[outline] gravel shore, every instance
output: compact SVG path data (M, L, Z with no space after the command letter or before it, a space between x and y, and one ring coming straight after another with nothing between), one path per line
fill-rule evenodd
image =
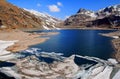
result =
M27 49L29 46L41 43L45 42L48 38L49 39L48 37L44 38L40 37L43 36L58 34L57 32L42 33L32 33L24 32L19 30L15 30L13 31L0 31L0 40L8 41L12 40L10 41L14 40L18 40L18 42L17 42L13 45L7 48L8 51L15 52L21 51Z

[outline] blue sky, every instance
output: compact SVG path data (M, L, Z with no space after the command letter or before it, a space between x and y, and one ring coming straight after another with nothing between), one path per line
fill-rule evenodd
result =
M36 11L47 13L55 17L62 19L64 19L69 16L76 13L80 8L84 8L90 10L96 11L100 9L111 5L120 4L120 0L6 0L9 2L21 8L31 9L38 10Z

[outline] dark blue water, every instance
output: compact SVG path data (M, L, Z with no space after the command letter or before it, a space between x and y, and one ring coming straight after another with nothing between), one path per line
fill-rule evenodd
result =
M3 67L11 67L15 65L15 63L7 62L4 61L3 63L1 60L0 64L0 68Z
M75 30L60 30L56 32L60 32L59 33L58 35L50 36L50 39L45 42L41 44L38 44L30 47L34 47L42 49L41 51L50 52L63 53L65 57L72 56L70 55L76 54L84 56L92 56L97 57L103 59L107 59L111 57L112 57L112 55L114 51L114 50L111 43L112 38L102 36L98 33L108 33L113 31L111 30L77 30L73 29ZM38 31L36 32L40 32L42 31ZM48 32L47 30L46 32Z

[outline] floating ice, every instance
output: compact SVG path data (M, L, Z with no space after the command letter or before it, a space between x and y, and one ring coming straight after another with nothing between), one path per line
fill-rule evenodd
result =
M119 70L112 79L119 79L120 77L120 70Z
M0 70L1 72L6 74L7 75L11 77L14 77L16 79L21 79L21 78L20 74L16 73L11 67L4 67L0 68Z
M59 53L51 52L45 52L40 50L42 49L36 48L31 48L23 51L21 51L21 53L19 55L20 58L24 57L22 58L27 57L24 55L29 55L27 56L32 55L33 55L39 58L40 57L45 57L50 58L61 61L66 57L61 56L63 55L63 53Z
M19 54L26 53L28 53L34 56L35 57L30 58L30 57L16 60L17 65L19 70L21 73L19 73L19 72L17 72L11 68L6 67L0 68L0 71L4 73L9 76L15 77L17 79L23 79L20 77L23 76L27 78L33 78L33 77L29 76L30 75L34 76L34 77L39 79L42 76L40 75L44 75L44 78L54 79L57 78L62 78L64 76L66 78L78 79L76 78L85 79L110 79L110 75L113 69L113 67L108 64L109 62L114 65L118 63L113 59L108 59L108 61L100 59L101 58L91 57L87 56L73 55L67 58L62 56L63 55L62 53L48 52L41 52L41 49L35 48L31 48L26 50ZM77 66L74 61L75 56L89 60L93 61L98 62L98 63L90 67L90 68L86 70L84 69L90 65L85 65L82 67ZM47 63L43 62L40 61L36 59L38 57L47 57L52 58L58 60L64 60L62 61L57 61L51 64L51 65ZM0 44L4 45L0 47L0 52L1 52L5 51L5 50L8 46L13 45L15 41L8 42L4 41L0 41ZM5 53L6 54L2 53L0 55L0 59L3 60L7 60L12 57L13 57L14 54L9 53L11 52L6 51ZM119 78L120 70L114 77L113 75L113 79L117 79ZM23 74L22 75L20 74L23 73L25 73ZM28 74L29 75L25 75L26 74ZM64 74L66 75L61 75ZM23 70L20 70L21 69ZM51 74L53 75L50 75Z
M16 56L15 55L5 49L12 45L16 42L17 42L17 40L13 41L4 41L0 40L0 60L4 61L12 59Z
M118 63L116 59L110 58L109 57L108 61L113 64L117 64Z

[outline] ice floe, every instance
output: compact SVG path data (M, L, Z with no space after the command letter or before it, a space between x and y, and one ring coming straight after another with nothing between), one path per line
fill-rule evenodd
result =
M41 49L35 48L31 48L23 51L20 52L22 52L21 55L26 54L31 54L36 56L37 57L46 57L50 58L61 61L62 60L66 57L61 56L63 55L63 53L59 53L51 52L46 52L42 51L41 53Z
M113 69L114 68L108 66L106 67L105 68L105 69L97 75L91 79L110 79L110 75Z
M119 70L112 79L120 79L120 70Z
M9 60L15 57L14 54L13 54L10 52L6 50L6 48L12 45L16 42L17 42L17 40L13 41L4 41L0 40L0 60L4 61Z
M1 72L6 74L7 75L11 77L14 77L16 79L22 79L20 75L14 71L11 67L4 67L0 68L0 70Z
M113 64L114 64L114 65L118 63L116 59L110 58L109 57L108 61Z

